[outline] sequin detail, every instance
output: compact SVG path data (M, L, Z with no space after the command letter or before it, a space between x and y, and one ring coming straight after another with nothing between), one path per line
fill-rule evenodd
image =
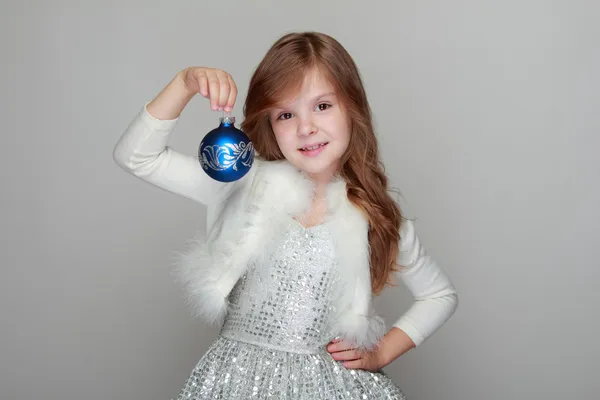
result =
M293 223L282 239L281 243L270 258L270 263L260 269L255 266L251 266L248 273L238 281L229 296L229 311L221 332L222 336L232 339L260 345L268 348L303 353L317 353L336 335L331 331L330 318L335 310L331 299L333 290L339 275L333 252L332 238L323 225L305 229L297 223Z
M294 221L285 232L266 265L252 265L232 290L229 297L230 306L220 334L194 368L176 400L225 399L283 399L287 400L354 399L388 399L405 400L404 393L383 373L346 369L327 352L325 345L335 337L330 321L334 310L332 295L340 273L336 262L332 237L325 224L306 229Z

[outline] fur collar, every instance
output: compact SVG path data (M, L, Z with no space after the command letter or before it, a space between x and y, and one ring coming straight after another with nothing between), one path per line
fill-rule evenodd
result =
M189 250L177 254L178 275L186 286L189 302L196 314L211 322L221 321L227 311L227 296L252 261L263 262L272 250L269 245L291 218L307 211L312 203L315 186L309 178L286 161L266 162L256 158L251 173L221 208L206 232L195 237L189 244ZM341 283L336 289L337 330L343 338L352 342L359 348L369 348L376 344L386 330L382 319L372 315L371 302L370 263L368 239L368 223L361 211L348 200L345 181L338 177L328 185L327 194L328 211L327 219L342 272Z

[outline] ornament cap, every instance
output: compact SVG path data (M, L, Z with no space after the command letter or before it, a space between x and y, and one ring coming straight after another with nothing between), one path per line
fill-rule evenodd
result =
M225 125L234 125L235 123L235 117L229 114L227 114L219 118L220 124Z

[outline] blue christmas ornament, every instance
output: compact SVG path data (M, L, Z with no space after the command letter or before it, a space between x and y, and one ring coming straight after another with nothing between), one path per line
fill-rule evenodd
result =
M198 154L200 163L204 171L212 178L218 181L225 182L229 182L237 180L243 177L250 169L253 163L255 152L253 144L245 133L234 126L235 121L235 117L227 115L220 118L220 125L208 133L201 141Z

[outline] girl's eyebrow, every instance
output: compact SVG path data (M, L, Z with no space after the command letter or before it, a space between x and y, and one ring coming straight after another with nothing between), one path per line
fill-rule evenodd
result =
M275 104L272 108L272 110L283 110L289 107L289 105L293 103L294 102L290 102L286 103L281 103ZM323 98L324 97L331 96L335 96L337 92L330 92L325 93L317 95L313 98L314 100L312 101L317 101Z
M329 92L322 94L315 97L315 100L318 100L324 97L335 95L335 92Z

